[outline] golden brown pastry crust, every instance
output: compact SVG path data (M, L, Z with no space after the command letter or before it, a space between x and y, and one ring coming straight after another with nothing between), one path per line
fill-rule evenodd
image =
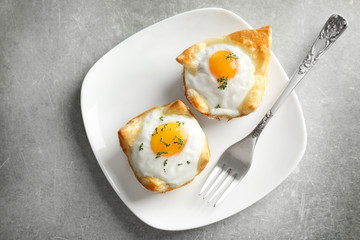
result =
M139 182L146 188L152 191L162 193L178 188L187 184L193 180L191 180L180 186L176 187L172 187L163 180L159 178L152 176L146 176L140 177L137 173L133 167L131 163L131 154L133 146L135 141L138 137L141 132L144 119L147 114L155 109L161 109L163 116L176 115L184 115L192 118L196 118L194 116L187 106L180 100L176 100L176 101L160 107L154 107L130 120L125 126L118 131L118 135L121 147L128 159L130 166ZM205 143L199 158L197 169L198 170L197 175L203 170L209 161L210 157L210 152L207 140L205 136Z
M240 115L235 117L245 116L258 108L264 96L267 85L267 70L270 58L271 44L271 26L267 26L257 29L249 29L236 32L221 37L208 39L202 42L196 44L187 49L175 59L184 66L183 81L186 97L193 106L196 109L201 113L213 118L217 118L218 119L224 117L229 119L234 118L233 116L221 115L211 115L209 107L205 99L198 94L195 90L190 89L188 91L185 80L185 71L188 71L192 74L196 74L196 67L195 59L198 52L199 52L208 46L215 44L224 43L235 45L240 47L249 54L253 61L255 66L255 79L254 84L248 93L243 102L238 108Z

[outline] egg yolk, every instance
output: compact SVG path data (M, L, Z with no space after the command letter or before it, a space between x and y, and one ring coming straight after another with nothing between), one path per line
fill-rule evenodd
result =
M182 122L173 122L169 123L166 123L158 126L154 131L152 135L151 142L151 146L152 150L157 157L169 157L176 154L180 153L183 149L187 141L187 134L183 126L185 124Z
M222 50L218 51L213 54L212 55L209 60L209 64L211 73L217 78L225 78L229 79L235 76L238 66L238 62L237 60L231 52Z

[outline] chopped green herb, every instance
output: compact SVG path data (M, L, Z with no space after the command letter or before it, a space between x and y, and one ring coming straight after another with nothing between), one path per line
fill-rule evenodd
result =
M167 147L171 146L170 145L170 144L163 141L161 142Z
M227 87L227 83L225 82L221 84L218 88L219 89L223 90Z
M227 87L227 83L228 79L224 77L220 77L222 78L217 78L217 81L221 83L223 83L217 88L223 90Z
M166 159L165 161L164 159L163 166L164 166L168 165L167 164L168 159Z
M158 130L159 129L155 128L155 132L151 135L154 136L156 134L158 134Z
M172 128L168 129L171 131L172 131Z
M163 169L164 173L166 173L166 169Z
M168 154L168 152L159 152L156 154L156 158L162 157L160 156L163 154Z
M172 139L174 140L178 139L178 141L174 141L174 144L178 144L179 146L178 150L179 148L179 151L184 144L183 140L177 136L176 136Z
M141 143L139 147L139 151L143 150L143 143Z
M215 108L216 109L220 108L222 107L218 104Z
M163 138L162 136L160 139L160 142L162 142Z
M181 124L184 125L186 123L177 121L175 122L179 125L177 126L181 126Z
M162 121L164 121L164 116L161 116L160 119Z
M189 160L188 162L187 160L187 164L190 164Z
M225 55L223 56L226 56L226 60L229 60L231 58L238 59L238 56L232 53L231 53L227 56Z
M176 164L179 166L184 165L182 163L178 163L180 164Z
M164 129L167 129L165 128L169 125L168 124L164 124L164 126L161 130L163 133Z

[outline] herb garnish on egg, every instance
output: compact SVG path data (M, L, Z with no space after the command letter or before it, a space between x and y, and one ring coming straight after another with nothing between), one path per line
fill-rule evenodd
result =
M223 56L226 56L226 60L229 60L231 58L238 59L238 56L233 53L231 53L227 56L225 55Z
M164 124L164 126L161 130L163 133L164 130L164 128L165 130L168 124Z
M162 121L164 121L164 116L161 116L160 119Z
M179 146L178 150L179 149L180 151L180 148L184 145L184 141L180 138L177 136L176 135L173 139L173 140L178 139L178 141L174 141L174 144L178 144Z
M160 156L163 154L168 154L168 152L159 152L156 154L156 158L162 157Z
M139 151L143 150L143 143L141 143L139 147Z
M179 125L177 126L181 126L181 124L184 125L186 123L177 121L175 122Z
M158 128L155 128L155 133L152 134L153 137L155 134L158 134Z
M217 81L221 83L223 83L217 88L223 90L227 87L227 83L228 79L224 77L220 77L222 78L217 78Z
M221 108L221 107L218 103L217 106L216 105L215 109Z

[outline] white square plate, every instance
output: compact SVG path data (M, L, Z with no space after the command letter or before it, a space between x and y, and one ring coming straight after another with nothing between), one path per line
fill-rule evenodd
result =
M208 119L191 108L207 136L211 152L211 159L204 171L195 178L193 182L179 189L163 194L154 193L145 189L136 179L119 144L117 131L131 119L151 107L163 105L178 99L190 106L184 95L182 81L182 66L174 60L183 50L195 43L211 37L218 36L251 27L237 15L224 9L208 8L191 11L169 18L151 26L133 35L112 49L95 64L84 79L81 92L81 106L84 123L89 141L100 166L115 191L132 212L143 221L153 227L166 230L183 230L203 226L226 218L248 207L266 195L282 182L294 169L302 157L306 146L306 130L301 108L294 92L273 118L259 139L255 152L253 165L243 180L221 205L215 208L200 197L198 193L207 176L224 150L233 143L247 135L258 123L289 80L276 57L272 53L269 69L269 86L264 101L257 111L245 117L227 122Z

